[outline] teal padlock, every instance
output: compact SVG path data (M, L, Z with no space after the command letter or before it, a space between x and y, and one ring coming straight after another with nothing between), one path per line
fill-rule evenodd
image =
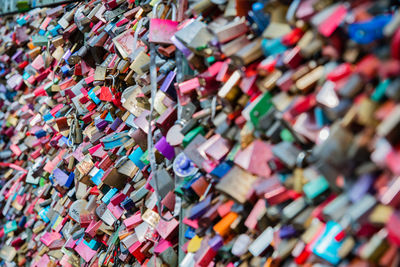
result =
M304 185L303 190L304 193L309 200L313 201L317 199L318 197L329 189L329 184L327 180L322 176L321 176L316 179L311 180L311 181Z
M4 229L4 233L7 234L16 230L17 230L17 224L15 220L7 222L7 224L5 224Z

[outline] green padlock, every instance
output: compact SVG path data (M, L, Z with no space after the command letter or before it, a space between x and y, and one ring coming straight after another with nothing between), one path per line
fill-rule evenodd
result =
M140 158L140 161L144 162L143 163L143 164L148 165L150 163L149 160L148 150L146 150Z
M269 109L273 106L273 104L271 100L272 99L271 95L267 92L265 92L265 93L257 98L251 105L254 105L250 111L250 119L254 126L257 128L260 119L263 115L267 113Z
M202 126L198 126L187 133L184 137L182 143L185 148L198 134L204 135L205 133L205 131L203 127Z

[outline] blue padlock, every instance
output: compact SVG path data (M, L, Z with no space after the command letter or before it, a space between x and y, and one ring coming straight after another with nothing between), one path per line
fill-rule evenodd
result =
M141 156L144 154L141 148L139 147L131 153L128 157L139 169L141 169L145 166L142 161L140 161Z
M91 179L92 182L98 186L99 186L102 181L102 178L104 174L104 171L101 169L99 169L96 173Z
M74 180L75 175L74 172L71 172L69 175L67 180L64 186L68 187L69 188L72 184Z
M60 68L61 70L61 72L65 75L67 75L71 69L68 65L64 65Z
M263 39L261 43L262 49L265 56L276 55L282 53L287 50L287 47L286 46L282 44L281 40L278 38L274 39Z
M41 138L46 136L47 135L46 131L45 131L42 129L36 132L35 133L34 135L38 138Z
M39 35L44 36L46 33L46 31L42 29L40 29L38 33Z
M22 76L22 78L26 81L28 79L30 79L28 78L32 75L27 72L24 72Z
M102 200L105 204L109 204L109 203L111 199L118 191L118 189L117 188L113 188L111 189L103 196Z
M190 227L186 230L185 234L185 238L190 239L192 239L196 234L195 229L191 227Z
M131 198L127 197L121 202L120 206L121 205L125 210L130 210L135 207L135 204Z
M114 121L110 113L110 111L106 116L105 120L108 122L112 123Z
M27 220L27 217L25 216L23 216L19 222L18 225L19 228L25 227L24 226Z
M317 240L315 244L312 249L313 253L329 262L334 265L337 265L341 259L338 252L344 240L339 241L334 238L343 231L343 229L340 224L333 221L327 222L323 233Z
M264 12L264 4L260 2L257 2L252 5L252 10L248 13L250 20L254 22L257 26L257 32L260 36L269 24L270 20L268 15Z
M97 105L101 103L100 99L98 98L93 90L93 87L88 93L88 95L93 102Z
M22 26L26 24L27 23L25 19L25 15L24 17L19 18L15 21L21 26Z
M210 174L215 176L219 178L222 178L225 174L229 172L229 170L233 167L227 162L223 162L220 164L212 170Z
M48 31L50 32L50 33L53 37L58 35L58 33L59 35L58 30L62 28L61 27L58 23L55 27Z
M50 220L47 216L47 212L49 211L50 207L50 206L45 207L47 208L42 209L39 213L39 215L44 222L46 223L50 222Z
M328 124L329 121L324 113L323 109L319 107L316 107L314 110L314 114L317 125L321 128L325 125Z
M379 15L368 21L364 22L360 22L349 25L348 30L349 35L352 40L359 44L368 44L383 37L383 29L387 23L391 21L393 15Z

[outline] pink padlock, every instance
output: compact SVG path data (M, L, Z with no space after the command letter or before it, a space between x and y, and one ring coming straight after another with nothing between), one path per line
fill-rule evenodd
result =
M177 28L179 23L176 20L176 13L177 13L175 4L170 3L172 10L172 20L162 19L157 18L157 11L161 1L154 6L153 11L153 17L150 21L149 34L149 41L154 43L167 44L172 44L171 37L177 32ZM164 4L164 8L168 7Z

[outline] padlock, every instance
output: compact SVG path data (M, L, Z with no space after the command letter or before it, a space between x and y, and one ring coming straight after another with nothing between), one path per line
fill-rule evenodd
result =
M172 8L172 20L157 18L157 13L159 5L163 2L160 1L154 6L153 11L153 17L150 21L149 34L149 41L154 43L167 44L172 44L171 37L177 32L177 28L179 23L176 20L176 16L177 10L175 4L171 3L170 5ZM167 8L167 5L164 5L164 8Z
M75 126L74 141L75 144L79 144L82 143L83 140L82 131L80 127L79 121L78 120L75 115L74 122Z
M57 118L55 121L57 125L59 130L61 131L65 131L65 130L69 129L68 123L68 119L65 117L59 117L61 118Z

